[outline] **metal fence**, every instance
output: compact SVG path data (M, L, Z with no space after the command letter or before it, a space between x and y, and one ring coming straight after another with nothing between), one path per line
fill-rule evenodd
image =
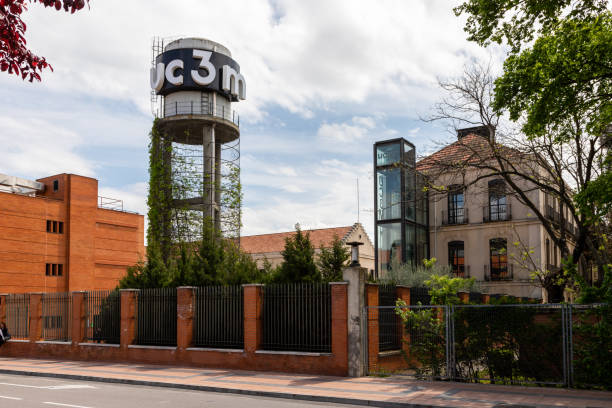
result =
M430 305L431 297L429 293L429 289L426 287L410 287L410 301L411 305L418 305L420 301L421 305Z
M401 349L402 345L402 325L400 317L396 314L394 308L385 308L379 310L379 351L388 351ZM379 306L395 306L397 298L396 292L397 288L395 285L379 285L378 290L379 297L378 302Z
M143 289L138 292L137 299L137 327L135 344L142 345L165 346L176 346L177 342L177 303L176 288L159 288L155 289Z
M240 349L244 348L244 331L243 326L244 320L243 291L241 286L213 286L196 288L195 293L195 311L193 329L193 340L194 346L200 347Z
M86 316L86 339L93 342L113 344L120 344L120 338L121 317L120 308L120 293L117 289L112 291L93 291L87 292L85 300Z
M331 289L329 284L300 283L298 284L277 284L264 286L263 315L263 333L262 346L264 350L315 352L331 353Z
M501 304L496 305L408 306L400 311L404 314L403 335L408 345L408 351L404 357L405 369L400 373L423 379L448 379L473 383L558 385L606 389L612 389L612 378L609 374L612 370L612 305L526 304ZM389 306L378 306L379 311L393 309Z
M24 339L29 337L29 314L30 294L12 294L6 297L7 304L6 315L6 322L8 331L12 338L19 339L19 338Z
M42 296L42 340L47 341L71 341L72 315L72 294L68 292L62 293L44 293Z

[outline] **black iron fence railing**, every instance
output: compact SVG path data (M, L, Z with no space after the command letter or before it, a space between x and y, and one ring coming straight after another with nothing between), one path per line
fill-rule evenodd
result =
M42 339L46 341L70 341L71 337L72 315L72 293L46 293L42 295Z
M456 208L446 211L442 209L442 225L456 225L465 224L469 223L468 208Z
M120 306L120 293L117 289L112 291L93 291L87 292L85 296L86 324L86 339L89 341L113 344L120 344L121 319Z
M263 315L263 337L262 346L264 350L315 352L331 353L331 287L327 284L305 283L297 284L277 284L264 286Z
M19 339L19 338L24 339L29 337L29 314L30 294L12 294L7 297L6 322L8 330L12 338Z
M240 124L240 119L237 112L221 104L214 105L210 103L201 103L196 101L186 102L177 102L165 103L164 110L164 117L168 117L180 115L203 115L217 117L233 123L234 125L239 126Z
M195 311L193 327L193 342L196 347L242 349L244 345L244 316L243 291L241 286L211 286L196 288L195 293Z
M418 305L419 303L423 305L430 305L431 297L429 293L429 289L426 287L410 287L410 301L411 305Z
M511 204L501 204L493 205L483 206L483 222L510 221L512 218Z
M394 309L379 309L379 351L388 351L401 349L402 345L402 325L401 318L396 314ZM397 289L395 285L381 285L378 287L379 301L379 306L395 306L397 298L396 291Z
M138 292L137 297L137 322L136 339L135 344L142 345L167 346L176 346L177 340L177 303L176 288L159 288L157 289L143 289Z
M506 268L490 268L489 265L484 265L484 277L485 281L502 281L513 280L513 264L507 264Z

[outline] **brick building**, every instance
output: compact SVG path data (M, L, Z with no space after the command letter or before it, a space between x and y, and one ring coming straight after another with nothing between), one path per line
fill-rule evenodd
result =
M362 267L367 268L371 274L374 270L374 246L363 227L360 223L356 223L351 226L308 230L302 231L309 234L311 242L315 248L315 256L318 256L321 247L330 248L333 242L334 236L338 236L345 246L350 252L350 247L346 243L355 241L364 243L359 250L359 261ZM268 260L272 266L277 266L281 264L283 260L281 253L284 250L286 238L292 237L296 231L246 236L242 236L240 240L241 249L250 254L252 258L256 261L259 267L263 267L264 258Z
M51 292L109 289L115 288L119 280L125 273L127 267L136 263L144 254L144 216L124 211L120 200L105 200L98 196L98 183L96 179L70 174L60 174L33 181L0 175L0 293Z

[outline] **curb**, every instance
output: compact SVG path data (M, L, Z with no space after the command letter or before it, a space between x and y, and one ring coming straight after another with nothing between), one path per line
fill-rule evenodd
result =
M180 389L231 394L235 394L307 401L379 407L384 408L453 408L457 405L444 405L436 406L417 404L394 402L379 401L351 398L323 396L265 391L257 391L207 386L202 386L183 384L148 381L125 379L66 374L36 372L4 369L0 369L0 374L6 374L28 376L54 378L107 383L133 385ZM534 406L521 406L521 408L537 408Z

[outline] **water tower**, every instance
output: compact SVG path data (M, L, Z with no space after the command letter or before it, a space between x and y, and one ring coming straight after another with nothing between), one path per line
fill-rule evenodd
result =
M152 146L159 151L164 172L167 176L163 186L171 198L169 202L171 218L164 227L172 242L200 240L204 221L208 219L225 237L239 237L240 220L239 191L235 191L239 181L240 135L238 114L232 109L232 104L246 98L246 85L238 64L231 57L230 51L222 45L206 39L196 38L154 39L151 75L151 98L153 113L158 119L158 127L161 135L160 146Z

